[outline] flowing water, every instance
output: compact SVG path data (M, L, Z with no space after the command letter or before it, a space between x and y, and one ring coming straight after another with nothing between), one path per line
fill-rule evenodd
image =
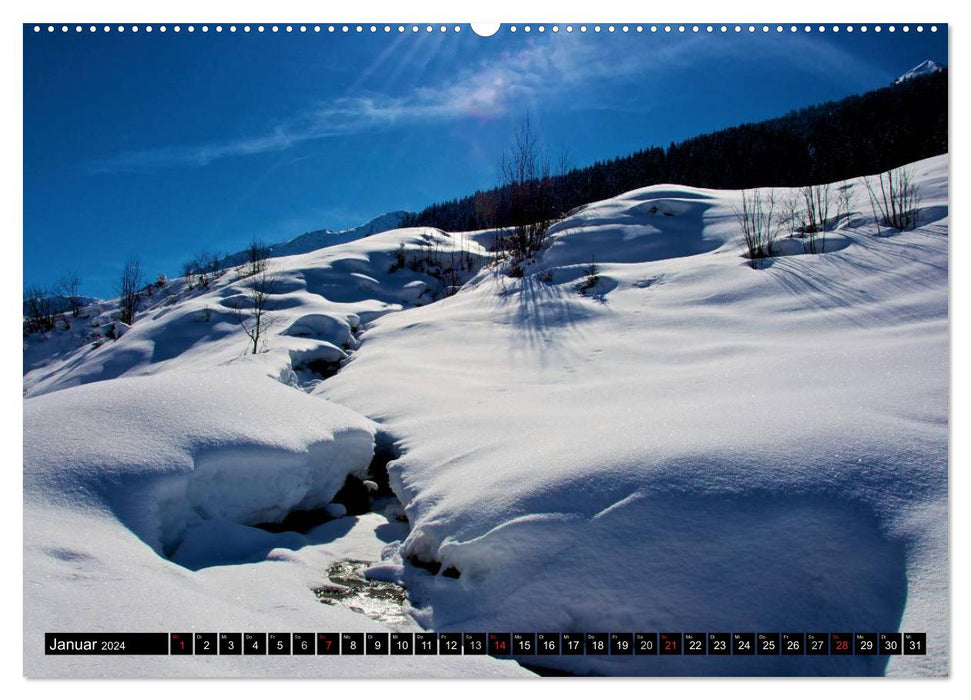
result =
M392 583L368 580L363 572L372 562L356 560L342 560L332 564L328 570L328 577L331 583L312 589L320 602L328 605L343 606L392 627L403 627L408 625L411 621L408 615L409 606L406 591L402 586Z

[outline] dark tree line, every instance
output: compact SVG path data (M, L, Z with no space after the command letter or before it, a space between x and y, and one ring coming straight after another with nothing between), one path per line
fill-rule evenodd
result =
M947 152L948 79L946 70L870 92L797 110L784 116L757 123L741 125L670 144L667 148L655 147L560 174L543 176L559 215L589 202L608 198L636 188L663 183L727 189L743 189L770 186L800 186L832 182L880 172L927 157ZM519 211L514 205L514 193L509 184L430 206L405 218L403 226L425 225L456 231L519 225Z

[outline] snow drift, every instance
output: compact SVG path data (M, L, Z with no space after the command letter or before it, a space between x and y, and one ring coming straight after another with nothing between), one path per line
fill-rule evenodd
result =
M109 507L134 533L159 552L173 552L188 529L209 521L256 523L280 521L292 510L325 506L342 486L348 474L364 473L373 455L374 430L368 421L344 408L299 394L265 377L222 369L205 373L122 379L72 389L25 402L25 498L29 503L45 497L55 499L69 492L76 507Z

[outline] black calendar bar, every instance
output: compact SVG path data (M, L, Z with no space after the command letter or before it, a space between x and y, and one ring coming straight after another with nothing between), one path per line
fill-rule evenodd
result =
M52 655L169 655L169 633L61 633L45 633L45 654Z
M569 632L491 632L346 633L332 632L250 632L244 633L177 632L173 633L45 633L45 654L52 655L272 655L298 656L347 655L382 657L394 655L486 655L515 657L541 655L664 656L794 656L817 655L859 656L890 655L926 655L926 633L870 632Z

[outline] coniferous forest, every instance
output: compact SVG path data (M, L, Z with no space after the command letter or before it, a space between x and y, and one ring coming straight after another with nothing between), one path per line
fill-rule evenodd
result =
M830 182L884 171L897 166L948 151L948 74L947 69L862 94L801 109L784 116L707 133L665 147L655 146L624 156L547 176L552 216L557 216L583 204L607 198L638 188L663 183L725 189L739 189L763 186L797 186ZM437 203L405 218L402 226L429 226L456 231L515 225L507 186L499 186L454 200Z

